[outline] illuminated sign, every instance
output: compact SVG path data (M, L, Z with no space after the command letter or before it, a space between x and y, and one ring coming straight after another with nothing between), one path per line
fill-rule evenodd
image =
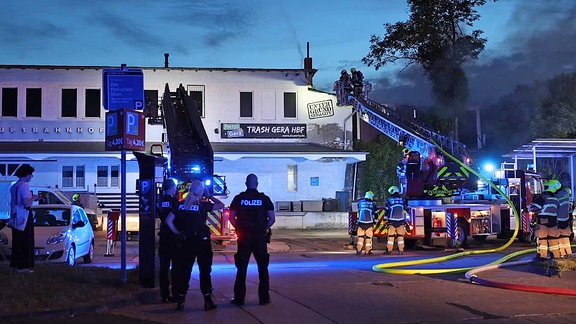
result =
M221 126L221 138L300 138L307 138L307 128L306 124L254 124L232 123L223 123Z
M144 83L142 70L138 69L127 68L124 66L121 68L112 68L104 69L102 77L103 83L103 105L105 109L112 110L121 110L125 109L142 110L144 109Z
M139 111L129 110L118 110L114 111L110 111L106 113L106 130L105 147L106 151L117 151L124 150L141 151L145 150L145 117L143 113Z

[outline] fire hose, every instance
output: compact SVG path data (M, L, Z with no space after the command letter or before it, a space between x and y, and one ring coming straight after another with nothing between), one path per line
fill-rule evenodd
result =
M519 216L516 207L506 194L505 194L490 181L462 162L442 149L439 145L432 141L440 151L461 166L487 183L503 197L512 208L513 213L516 220L513 234L509 240L503 245L497 248L492 249L462 252L446 256L418 260L404 261L377 264L372 267L373 271L378 272L396 274L425 274L423 275L438 274L461 273L466 272L465 276L473 283L494 287L518 290L557 294L572 295L576 295L576 290L530 286L502 283L495 282L479 278L477 274L482 271L502 267L528 263L530 261L521 261L504 264L504 262L521 255L530 253L534 253L534 249L529 249L515 252L482 266L453 268L433 269L399 269L402 267L437 263L472 255L500 252L509 247L515 239L519 231Z

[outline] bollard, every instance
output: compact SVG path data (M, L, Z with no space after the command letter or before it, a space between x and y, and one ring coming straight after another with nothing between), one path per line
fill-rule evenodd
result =
M104 256L107 257L114 256L114 251L115 243L117 239L117 225L120 214L120 212L115 210L111 210L108 212L107 233L106 252Z

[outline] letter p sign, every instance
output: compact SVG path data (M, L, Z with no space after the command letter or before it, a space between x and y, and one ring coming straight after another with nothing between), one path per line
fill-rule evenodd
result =
M139 100L135 100L134 103L134 109L137 110L142 110L144 109L144 105L143 101Z

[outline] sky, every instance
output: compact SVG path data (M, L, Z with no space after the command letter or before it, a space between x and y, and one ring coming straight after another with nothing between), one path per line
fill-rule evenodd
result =
M124 63L131 67L164 67L164 53L169 53L170 67L233 68L302 68L309 42L309 53L317 72L314 79L315 88L330 92L342 69L357 68L363 72L366 80L373 84L372 98L382 103L426 106L432 103L429 84L417 68L404 69L402 64L384 67L377 71L360 61L369 51L371 35L384 36L384 23L394 23L407 20L410 14L405 0L124 0L79 1L75 0L2 0L0 4L0 65L58 65L119 66ZM483 37L488 39L485 50L477 61L466 67L471 93L469 105L482 107L490 104L520 85L574 71L576 55L576 0L488 0L486 5L478 9L481 17L473 27L484 31Z

